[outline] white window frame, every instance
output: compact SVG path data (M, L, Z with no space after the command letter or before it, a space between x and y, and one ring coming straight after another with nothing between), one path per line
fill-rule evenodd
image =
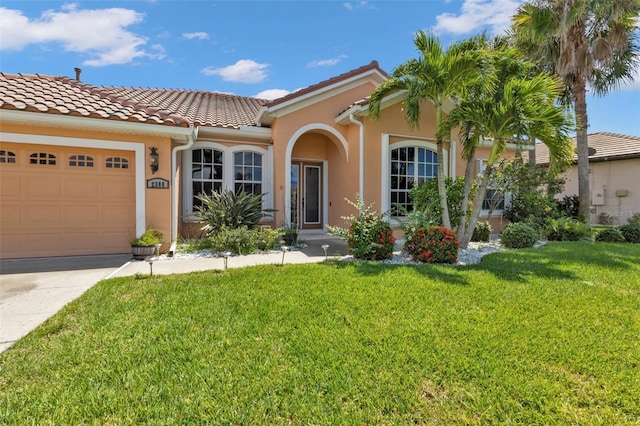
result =
M404 137L401 135L387 134L383 134L381 146L382 151L381 160L381 213L385 213L391 210L391 150L399 148L410 147L424 148L432 151L437 154L437 150L436 139L430 138L418 139L414 137L408 137L404 140L390 144L390 137ZM443 156L444 172L445 176L449 176L450 167L449 154L449 150L444 149ZM391 224L395 226L400 224L396 219L390 218Z
M486 165L487 159L477 159L478 171L477 176L483 175ZM504 208L509 207L511 202L511 193L507 191L503 194L504 202ZM502 217L504 209L495 208L492 213L492 217ZM483 208L480 213L480 217L484 218L488 217L489 209L485 209ZM493 188L489 187L491 186L487 186L487 191ZM484 198L482 202L484 205Z
M230 146L215 142L209 141L200 141L195 143L191 148L183 152L182 158L183 200L183 213L182 218L183 222L191 222L197 220L193 212L192 158L192 151L198 149L213 149L222 152L223 171L222 186L222 190L234 190L235 186L234 165L234 155L238 152L252 152L262 155L262 182L263 202L262 206L263 210L268 210L273 208L273 169L272 165L273 151L271 146L264 148L260 146L243 144Z

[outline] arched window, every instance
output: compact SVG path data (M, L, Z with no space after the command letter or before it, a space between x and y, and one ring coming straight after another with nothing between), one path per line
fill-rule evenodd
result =
M14 152L4 150L0 150L0 163L6 163L15 164L16 162L16 156Z
M412 211L413 207L409 195L410 190L416 185L423 183L427 179L432 179L437 177L437 154L430 150L422 147L412 146L399 147L391 150L391 160L390 169L391 173L390 190L390 202L393 209L399 207L407 211Z
M129 167L128 161L126 158L118 157L108 157L105 163L105 167L109 169L128 169Z
M69 157L69 166L74 167L94 167L94 161L93 157L86 155L73 155Z
M38 153L32 153L30 156L30 164L45 165L56 165L56 156L53 154L42 152Z

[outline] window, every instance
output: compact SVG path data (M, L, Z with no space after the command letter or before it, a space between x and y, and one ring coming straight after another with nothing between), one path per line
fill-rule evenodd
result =
M30 156L30 164L45 165L56 165L56 156L52 154L48 153L41 152L39 153L32 153Z
M502 212L508 203L509 195L498 189L492 188L491 183L491 177L488 183L486 192L482 204L482 215L486 216L495 212ZM487 159L478 159L478 175L484 173Z
M74 167L93 167L94 165L94 161L93 157L85 155L73 155L69 157L69 166Z
M263 209L271 209L273 204L273 198L269 189L271 184L270 147L262 147L250 145L237 145L229 146L213 141L202 141L196 143L195 147L182 155L183 188L185 195L183 202L184 220L193 220L196 207L202 204L196 197L200 194L211 194L215 192L244 190L249 193L256 194L264 194L262 201Z
M246 193L251 193L255 195L262 194L262 154L246 151L242 152L236 152L234 155L234 190L238 193L242 188Z
M222 188L223 176L223 152L213 149L206 148L204 149L195 149L192 151L191 174L192 182L193 206L197 206L203 203L197 199L197 195L205 194L210 195L213 191L220 192Z
M15 164L16 162L16 157L14 152L4 150L0 150L0 163L8 163Z
M115 169L128 169L128 161L126 158L118 157L108 157L106 160L105 164L106 168Z
M413 207L409 197L409 192L414 185L423 183L427 179L437 178L437 153L425 148L409 146L391 150L391 168L390 197L391 207L399 206L407 211L411 211Z

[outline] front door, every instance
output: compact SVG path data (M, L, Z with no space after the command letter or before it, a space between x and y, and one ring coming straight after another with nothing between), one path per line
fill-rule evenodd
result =
M315 229L322 228L322 163L300 162L292 162L291 173L291 225L301 229Z

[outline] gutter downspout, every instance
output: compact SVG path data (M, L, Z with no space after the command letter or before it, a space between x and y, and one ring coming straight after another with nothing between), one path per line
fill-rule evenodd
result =
M349 114L349 118L350 122L359 126L359 191L360 201L364 204L364 124L360 121L355 119L354 114Z
M187 138L187 143L181 146L177 146L172 149L171 169L171 244L168 255L172 257L175 252L177 244L178 224L178 211L177 188L174 186L177 179L177 152L186 150L192 147L198 136L198 127L195 127Z

